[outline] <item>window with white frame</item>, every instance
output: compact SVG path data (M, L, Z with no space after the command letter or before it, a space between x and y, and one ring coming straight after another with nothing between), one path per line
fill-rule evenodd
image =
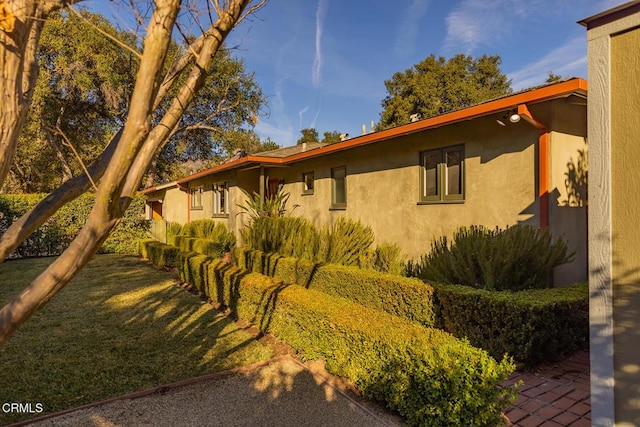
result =
M431 203L454 202L459 202L464 200L464 146L452 146L426 151L421 153L421 169L420 202Z
M228 186L227 182L213 184L213 216L229 216L229 207Z
M191 207L192 210L198 209L202 209L203 208L202 199L203 191L203 187L198 187L190 189Z

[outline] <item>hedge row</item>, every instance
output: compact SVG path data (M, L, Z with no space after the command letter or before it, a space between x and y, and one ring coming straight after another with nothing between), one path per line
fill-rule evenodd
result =
M173 267L177 266L177 259L180 249L174 246L164 244L154 239L144 239L139 241L139 254L144 258L152 261L155 266L162 267Z
M538 289L515 292L495 292L459 285L435 285L436 304L439 309L438 326L456 336L468 338L471 344L483 348L496 358L507 353L526 366L533 366L561 359L571 353L588 345L589 329L588 313L589 303L588 285L586 283L564 288Z
M196 252L213 257L220 257L224 255L224 253L228 251L230 245L226 242L222 242L200 238L197 238L183 235L179 235L174 238L175 242L175 246L184 252Z
M426 326L435 326L461 338L468 338L473 345L484 349L497 359L501 359L505 354L511 355L519 364L529 368L559 360L571 352L586 346L588 342L588 290L586 284L570 287L508 292L489 291L457 285L429 285L415 279L336 265L321 265L302 260L238 248L234 252L236 263L241 267L276 278L286 283L293 283L319 290L329 294L347 298L366 306L383 310L395 315L416 321Z
M234 261L242 268L276 278L287 284L297 284L307 288L315 289L331 295L347 298L364 306L376 309L417 322L430 328L435 325L435 314L433 304L433 288L416 279L334 264L319 264L309 261L237 247L234 251Z
M62 207L37 230L28 237L14 252L10 257L24 257L58 255L65 249L78 233L86 221L94 205L95 195L91 193L86 193ZM149 229L149 222L143 218L145 200L143 196L136 196L131 203L123 218L100 249L101 253L113 253L136 254L138 249L137 244L139 239L146 237ZM12 223L23 215L44 198L45 194L1 194L0 199L0 236L4 233Z
M352 379L366 396L382 401L405 417L409 425L473 425L484 426L497 425L501 420L501 411L516 397L512 388L500 388L499 384L514 370L513 364L506 359L498 363L485 352L440 330L424 327L414 322L357 304L347 299L328 295L316 290L294 285L287 285L278 280L247 271L202 254L181 252L176 260L181 279L192 284L214 301L224 304L240 317L256 324L264 331L273 333L290 344L310 359L321 358L325 360L330 371Z

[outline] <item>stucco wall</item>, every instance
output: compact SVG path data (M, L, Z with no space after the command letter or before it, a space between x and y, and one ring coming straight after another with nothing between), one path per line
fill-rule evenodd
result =
M415 258L428 251L434 237L449 235L460 225L481 224L490 227L503 227L520 222L538 225L538 204L536 198L536 173L535 148L538 132L523 121L517 124L505 127L498 126L493 116L469 122L465 122L309 160L284 169L270 170L268 175L285 179L287 191L291 193L290 204L300 204L293 214L310 218L317 225L332 224L338 216L344 215L372 226L378 242L394 242L399 244L408 256ZM465 203L435 204L419 204L420 151L461 144L465 146ZM347 208L343 210L331 210L331 167L347 166ZM302 172L313 171L315 175L315 190L313 195L302 195Z
M550 132L551 130L549 191L550 195L549 212L549 228L554 236L561 236L567 240L570 251L575 251L575 261L556 268L554 276L555 284L570 284L587 280L588 272L588 237L586 232L587 226L587 188L586 181L588 169L588 152L586 136L586 100L574 97L556 100L551 103Z
M622 425L640 425L640 319L640 228L638 224L640 213L637 196L640 192L640 143L638 125L640 114L640 28L613 36L611 40L611 193L613 280L614 340L614 356L616 397L615 404L616 420Z

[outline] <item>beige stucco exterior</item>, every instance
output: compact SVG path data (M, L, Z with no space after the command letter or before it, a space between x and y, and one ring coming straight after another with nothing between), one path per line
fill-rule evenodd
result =
M538 166L540 131L524 120L502 127L495 122L503 112L417 132L277 166L266 164L228 170L191 180L181 185L209 190L216 181L229 183L230 213L226 218L216 218L212 213L211 191L204 191L202 210L187 209L186 201L179 202L178 214L167 219L182 222L211 218L224 223L239 236L239 231L248 220L247 215L239 215L237 204L244 204L244 196L240 189L259 192L261 168L264 180L275 179L284 183L284 191L290 194L289 205L293 215L307 218L319 227L333 224L338 217L345 216L373 227L377 243L391 242L399 245L407 257L415 259L428 252L432 241L441 236L451 236L459 226L480 225L503 228L518 223L540 226L540 206ZM557 270L555 280L558 286L586 280L586 200L581 205L569 196L567 184L568 164L577 162L579 151L585 149L586 125L586 111L584 99L571 96L528 105L532 115L547 127L550 135L549 214L549 227L554 236L568 238L570 250L577 252L575 261ZM446 203L420 203L421 152L449 146L464 146L464 200ZM332 168L346 167L346 208L332 209ZM303 194L303 175L307 172L314 172L314 194ZM173 198L184 198L186 193L176 187L165 190L168 201L170 192L182 194Z

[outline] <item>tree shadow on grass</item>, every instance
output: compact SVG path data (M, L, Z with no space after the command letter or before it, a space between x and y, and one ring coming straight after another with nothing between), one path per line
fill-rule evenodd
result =
M56 411L115 396L270 358L272 354L230 319L176 285L175 274L157 270L129 257L99 256L44 308L20 329L0 352L0 402L42 402L46 412ZM25 416L0 414L0 424L17 421Z

